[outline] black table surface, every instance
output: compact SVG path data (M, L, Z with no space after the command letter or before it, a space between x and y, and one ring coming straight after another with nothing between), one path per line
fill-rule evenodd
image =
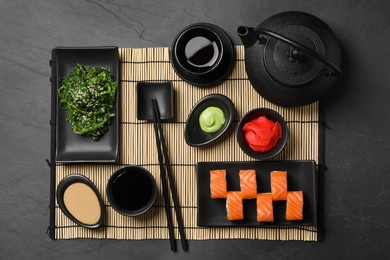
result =
M44 1L0 0L0 157L2 178L0 184L0 259L220 259L360 259L390 257L390 206L390 122L389 118L390 106L390 5L388 1L323 1L307 0L293 1L235 0L206 1L153 0L145 1L108 0L66 1ZM344 74L339 82L322 101L325 106L327 123L330 129L326 130L326 164L328 168L323 177L325 241L321 242L264 241L254 240L225 240L189 241L190 252L185 253L180 249L176 254L169 251L169 240L120 241L116 240L95 240L81 239L52 241L46 233L49 222L49 169L45 161L49 157L50 137L50 67L51 49L57 46L88 46L151 47L170 46L175 35L184 27L194 22L208 22L218 25L230 35L235 44L242 44L234 31L241 25L255 26L272 15L286 10L298 10L312 13L327 22L335 32L342 46Z

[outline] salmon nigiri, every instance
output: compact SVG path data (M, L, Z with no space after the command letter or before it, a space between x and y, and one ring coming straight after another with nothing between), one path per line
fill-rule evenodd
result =
M240 191L228 191L227 194L226 206L227 210L227 219L230 220L241 220L244 218L243 213L243 202L241 196Z
M241 170L239 171L240 183L241 193L242 199L249 199L256 198L257 194L257 192L256 171L252 169L248 170Z
M260 194L257 194L257 221L260 222L272 222L274 221L273 210L273 203L272 194L270 193L264 193Z
M227 196L227 189L226 174L226 170L211 170L210 173L210 186L211 198L215 199L218 198L226 198Z
M287 196L286 209L286 220L302 220L303 218L303 192L301 191L290 191L292 192L288 192Z
M273 199L275 201L286 200L287 198L287 172L285 171L274 171L272 172L271 173L271 187Z

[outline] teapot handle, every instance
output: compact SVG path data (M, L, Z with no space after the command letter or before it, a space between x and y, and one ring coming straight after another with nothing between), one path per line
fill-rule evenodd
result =
M329 74L334 75L338 75L342 74L342 70L335 64L331 61L320 54L305 46L280 34L266 29L260 28L256 28L255 31L260 34L259 35L259 39L261 39L262 34L273 38L281 41L305 53L309 56L316 60L321 62L331 68L335 73L335 74L331 73Z

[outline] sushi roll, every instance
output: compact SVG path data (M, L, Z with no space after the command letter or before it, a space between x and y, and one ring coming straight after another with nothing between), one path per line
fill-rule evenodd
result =
M256 171L252 169L248 170L241 170L239 171L240 183L241 193L242 199L249 199L256 198L257 194L257 192Z
M286 212L286 220L303 220L303 202L304 204L303 197L303 192L301 191L291 191L287 193Z
M273 210L273 201L272 194L270 193L264 193L260 194L257 194L257 221L260 222L272 222L274 221Z
M287 172L285 171L274 171L272 172L271 173L271 187L273 200L276 201L286 200L287 198Z
M211 170L210 173L210 186L211 198L215 199L222 198L226 198L227 196L227 189L226 174L226 170Z
M227 210L227 219L230 220L243 220L244 217L243 212L243 201L241 197L240 191L228 191L227 194L226 206Z

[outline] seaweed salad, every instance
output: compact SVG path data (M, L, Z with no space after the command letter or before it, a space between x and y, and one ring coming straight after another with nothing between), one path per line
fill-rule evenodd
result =
M108 131L108 126L111 122L111 118L115 116L113 109L115 102L118 83L112 77L108 69L99 67L93 67L78 65L66 76L62 79L62 85L58 90L58 94L60 101L60 107L67 111L66 120L70 123L74 133L84 136L88 136L96 141Z

